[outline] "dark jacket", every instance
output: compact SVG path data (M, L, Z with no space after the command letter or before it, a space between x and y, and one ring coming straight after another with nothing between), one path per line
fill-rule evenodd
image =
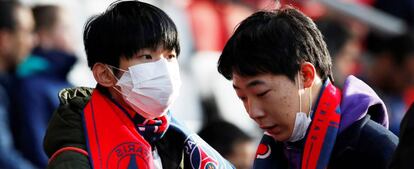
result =
M342 114L338 137L337 137L329 165L330 168L351 168L355 169L359 168L363 169L364 168L376 169L387 168L392 158L392 155L395 150L398 143L398 139L392 132L387 129L388 125L388 119L387 110L384 103L372 89L362 81L352 76L351 76L346 79L342 95L341 108Z
M341 118L338 133L328 164L328 169L384 169L388 167L395 149L398 143L398 138L391 132L387 129L388 125L388 119L385 105L375 92L370 87L360 80L352 76L346 79L342 93L341 104L340 102ZM270 140L269 142L265 135L261 141L271 146L272 152L276 152L275 159L259 161L257 167L261 167L267 165L271 166L275 165L275 168L300 168L301 165L305 139L292 143L287 142L283 143ZM281 161L279 164L271 163L275 161ZM323 92L324 88L320 90Z
M414 102L406 113L401 123L400 130L400 141L394 154L394 156L390 166L391 169L410 169L414 168L414 162L413 158L414 152Z
M82 113L83 109L89 100L91 95L92 89L88 88L72 88L74 89L63 90L59 95L61 104L52 117L48 127L44 141L44 148L47 154L50 158L59 148L70 146L80 148L86 151L86 145L82 120ZM183 163L183 146L184 140L181 140L176 137L178 133L172 130L167 130L165 136L160 140L155 143L157 150L162 162L163 168L170 169L184 168ZM50 162L47 168L51 169L55 168L60 169L91 169L88 157L79 153L71 151L65 151Z
M9 92L11 91L10 87L10 79L9 75L0 73L0 168L15 169L30 169L35 167L27 160L21 154L15 147L12 135L12 133L9 121L11 113L10 109L11 105L10 96Z
M337 141L333 150L328 168L335 169L386 169L392 157L392 155L398 143L398 138L392 133L377 123L370 119L369 115L364 118L354 123L337 137Z
M29 58L18 67L18 82L16 85L17 108L19 108L16 113L16 119L13 119L19 123L17 133L18 140L17 145L25 156L40 168L45 168L47 164L47 157L42 148L42 143L48 122L53 112L59 106L59 99L56 97L58 92L64 88L72 86L67 80L67 75L76 61L76 56L71 55L66 53L54 50L50 50L46 51L36 47ZM26 140L32 140L29 142Z
M370 119L369 115L354 123L338 136L328 165L328 169L383 169L387 168L398 139L389 131ZM270 146L272 147L272 151L277 152L274 156L275 160L282 162L274 168L287 169L292 167L288 164L288 160L282 149L284 149L286 145L281 142L270 142ZM301 145L290 145L290 149L299 149Z

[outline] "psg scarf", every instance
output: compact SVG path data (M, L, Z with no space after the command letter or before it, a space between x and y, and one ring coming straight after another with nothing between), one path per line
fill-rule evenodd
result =
M302 156L301 165L300 165L302 169L325 169L328 165L330 156L338 133L341 113L340 111L341 91L330 83L326 82L324 86L323 92L317 104L316 110L313 117L312 122L308 131ZM268 135L264 135L259 145L254 163L254 169L264 168L281 169L287 162L282 160L286 159L283 154L283 146Z
M234 168L231 164L222 157L199 137L195 134L184 127L169 115L164 116L151 120L147 120L137 117L132 117L120 106L115 102L103 95L98 90L94 90L91 99L85 108L83 115L87 141L88 154L92 168L97 169L155 169L152 153L154 151L148 141L153 142L161 138L167 130L175 130L174 133L177 133L177 139L183 140L184 166L195 169L204 168L212 169L219 168Z

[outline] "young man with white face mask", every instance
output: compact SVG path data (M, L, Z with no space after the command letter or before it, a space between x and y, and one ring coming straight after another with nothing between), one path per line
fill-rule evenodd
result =
M157 169L162 168L233 168L231 164L223 158L200 138L178 123L174 118L169 108L176 98L181 84L177 59L180 49L176 27L172 20L160 9L149 4L132 0L115 2L103 13L92 18L87 22L84 33L84 43L89 65L98 84L96 89L79 88L65 89L59 93L61 104L50 121L44 142L45 151L50 158L48 168L75 168L79 169L90 168L106 168L110 169L143 168Z
M311 169L338 168L386 168L399 139L387 129L388 125L387 113L383 102L368 85L353 76L349 76L346 80L342 91L333 85L331 62L329 54L320 32L316 27L312 20L297 10L289 7L285 7L277 10L257 12L246 19L240 24L226 45L218 63L218 71L228 79L233 81L233 86L238 96L243 103L249 115L264 131L264 135L258 148L253 168L307 168Z

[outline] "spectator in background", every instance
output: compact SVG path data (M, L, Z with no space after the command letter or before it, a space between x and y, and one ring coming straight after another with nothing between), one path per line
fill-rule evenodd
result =
M253 165L254 155L253 139L236 126L230 123L223 121L216 121L218 122L213 122L204 127L199 133L199 136L204 140L216 150L224 157L228 160L238 169L251 169Z
M395 37L388 37L383 34L376 32L371 32L368 36L366 46L369 51L372 55L372 60L368 64L368 68L366 78L367 82L375 89L386 104L390 114L390 130L398 135L400 127L400 123L408 107L414 100L414 89L411 80L413 76L407 76L410 71L414 71L412 67L414 64L411 54L414 48L413 40L409 40L413 36L406 32ZM410 0L398 0L394 1L382 0L372 1L372 6L380 10L403 20L409 29L414 27L414 1ZM409 65L412 68L408 68Z
M398 57L396 58L400 58L400 66L398 66L399 70L394 73L402 74L403 84L402 94L404 105L404 113L413 102L414 100L414 31L410 31L406 33L398 36L392 39L390 45L392 45L392 53Z
M342 88L346 78L350 75L355 73L357 64L359 57L360 52L359 49L358 42L351 32L346 26L345 24L339 21L332 18L319 18L316 22L318 28L321 32L323 36L327 46L330 55L332 59L332 67L334 75L335 85Z
M25 58L32 48L33 17L31 11L16 1L11 1L1 0L0 3L0 167L10 169L27 169L34 168L15 148L13 142L13 138L11 133L9 119L12 109L17 108L11 106L11 98L15 93L11 93L13 84L12 77L17 65ZM25 141L30 142L30 139Z
M71 34L69 27L68 15L63 8L52 5L40 5L32 8L35 24L35 32L38 41L30 56L19 66L17 73L18 73L19 83L16 90L19 110L17 118L21 128L17 129L18 145L24 155L40 168L45 168L47 164L47 157L42 148L42 144L48 122L53 112L59 106L59 100L56 96L59 91L72 85L67 81L67 75L76 61L76 57L74 55L73 44L70 38ZM29 142L26 140L32 140Z
M412 64L412 60L414 53L414 37L408 33L392 37L382 37L371 33L367 42L368 49L372 55L372 60L368 66L366 78L367 82L372 85L377 92L384 101L387 106L390 116L389 115L390 123L390 130L397 135L399 134L400 123L408 107L411 103L413 98L412 94L413 79Z

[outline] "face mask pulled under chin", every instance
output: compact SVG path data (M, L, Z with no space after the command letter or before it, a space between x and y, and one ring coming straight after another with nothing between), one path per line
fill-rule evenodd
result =
M304 138L306 135L307 130L312 120L311 119L306 113L302 112L297 112L293 131L291 137L287 140L290 142L295 142L300 140Z
M116 85L121 87L121 91L120 92L127 104L131 106L134 110L146 119L152 119L164 115L168 110L170 106L176 100L178 96L181 83L178 64L177 62L171 63L163 58L158 61L130 66L128 71L125 71L121 78L118 81Z
M299 96L299 102L300 110L296 114L295 120L294 127L292 134L288 140L290 142L294 142L298 141L302 139L306 136L307 130L312 120L311 120L310 116L312 109L311 86L309 89L309 111L311 111L307 114L304 112L302 112L302 97L301 97L304 92L301 92L301 83L300 75L298 72L298 76Z

